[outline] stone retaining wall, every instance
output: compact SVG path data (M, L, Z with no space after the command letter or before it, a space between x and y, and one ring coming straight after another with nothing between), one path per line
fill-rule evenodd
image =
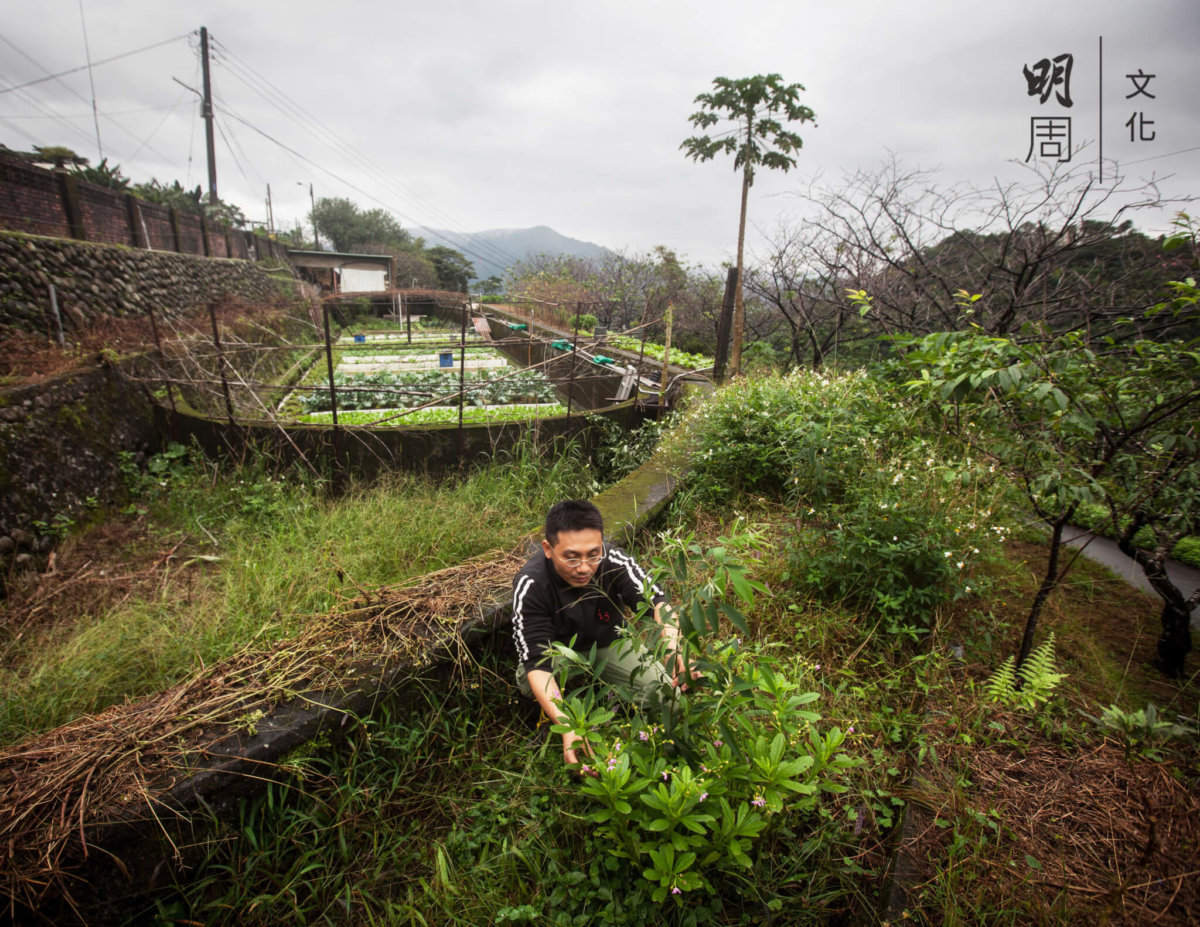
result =
M0 567L13 557L19 566L28 566L36 555L45 553L71 522L82 519L90 508L114 497L120 486L119 452L144 453L158 445L150 401L122 379L116 367L106 366L80 374L58 378L49 382L0 392Z
M0 232L0 329L15 328L30 332L55 333L48 287L53 283L65 331L80 330L104 317L143 318L150 312L167 317L191 312L225 296L250 303L263 303L296 296L289 266L277 276L268 274L262 265L248 261L211 258Z

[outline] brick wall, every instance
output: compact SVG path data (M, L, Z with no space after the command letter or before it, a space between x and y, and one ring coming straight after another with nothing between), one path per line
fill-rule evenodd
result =
M61 171L46 170L0 152L0 229L57 237L222 258L257 259L273 256L284 260L287 250L263 237L209 223L207 249L200 216L177 213L166 207L135 198L130 194L95 185Z
M0 225L18 231L41 235L68 236L70 232L57 178L53 173L37 169L19 162L0 159Z

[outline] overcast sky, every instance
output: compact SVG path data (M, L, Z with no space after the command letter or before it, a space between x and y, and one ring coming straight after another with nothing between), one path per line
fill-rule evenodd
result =
M1071 117L1075 166L1097 165L1098 123L1103 102L1104 156L1132 180L1156 174L1169 194L1200 194L1200 2L1196 0L1010 0L986 4L935 0L818 2L593 0L589 3L449 0L426 4L291 1L165 3L160 0L0 0L0 141L15 149L59 143L98 161L92 83L104 155L132 179L207 184L198 97L175 80L199 89L198 28L206 25L213 41L219 193L255 220L265 220L266 185L271 185L277 227L308 220L308 191L390 209L403 223L468 231L541 225L613 248L647 249L663 243L691 261L716 264L734 253L740 187L729 157L696 166L679 150L697 94L710 89L712 77L776 72L807 87L802 100L816 112L816 123L798 127L805 145L793 172L761 172L750 196L751 247L784 216L799 216L803 204L792 194L818 177L833 184L847 171L874 168L893 153L905 167L937 169L946 184L1018 177L1030 145L1030 117ZM1070 107L1028 95L1022 67L1071 53ZM13 90L4 90L87 64L89 50L94 68ZM1162 231L1171 217L1165 213L1134 220L1149 231ZM1139 112L1146 140L1131 141L1126 121ZM1155 74L1138 98L1126 73ZM1104 82L1099 84L1098 37L1104 37Z

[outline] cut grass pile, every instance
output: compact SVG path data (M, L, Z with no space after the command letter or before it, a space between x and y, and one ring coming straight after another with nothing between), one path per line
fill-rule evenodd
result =
M78 620L39 625L36 616L37 583L13 592L0 609L16 617L6 619L0 645L0 744L7 744L130 697L152 693L185 677L193 668L224 659L252 641L261 644L297 635L309 621L361 590L397 583L501 546L536 526L552 501L577 491L586 471L570 454L545 464L526 450L442 487L424 479L398 474L370 487L357 487L336 500L296 473L281 478L253 469L228 470L180 457L155 480L144 480L136 505L155 526L154 536L166 555L159 585Z

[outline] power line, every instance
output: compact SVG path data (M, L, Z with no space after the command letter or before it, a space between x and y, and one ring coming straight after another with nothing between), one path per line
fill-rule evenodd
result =
M77 126L61 117L39 104L30 92L21 89L30 85L26 84L19 87L13 87L0 92L8 92L8 90L19 90L26 103L43 112L50 114L47 118L53 118L61 125L82 136L90 143L92 139ZM125 134L136 141L140 141L139 150L143 147L147 147L162 159L168 161L172 160L149 144L148 138L143 140L110 115L104 117ZM6 37L0 35L0 39L35 66L45 71L50 70ZM60 80L59 82L70 93L85 103L89 101L71 86ZM46 79L58 79L58 75L52 75ZM132 53L127 53L119 57L125 57ZM122 160L127 160L119 155Z
M116 61L184 39L193 34L195 31L188 33L145 46L91 63L90 67L96 67ZM54 80L87 69L89 65L85 64L80 66L33 80L20 85L6 88L0 88L0 94L8 93L50 80ZM0 33L0 38L15 49L21 51L8 39Z
M434 214L442 214L442 221L456 227L459 223L455 219L401 184L342 139L226 46L214 39L220 54L218 60L228 68L228 72L239 79L271 105L347 159L358 162L369 173L392 189L422 204ZM471 253L477 260L489 263L499 262L503 264L515 263L518 258L491 242L480 240L468 246L454 238L458 233L452 229L444 237L461 250ZM265 93L260 85L266 85L277 98L273 99ZM252 80L237 71L242 67L256 79ZM418 224L413 218L404 216L409 223Z
M387 209L391 210L409 222L415 222L412 218L395 209L371 193L365 190L326 167L299 152L226 107L222 112L241 123L299 159L306 164L323 172L330 177ZM466 256L471 256L481 261L489 260L465 246L460 245L458 249Z
M1144 163L1150 161L1157 160L1185 153L1200 151L1200 146L1194 146L1192 147L1164 154L1152 156L1136 160L1117 162L1123 166L1135 164Z

